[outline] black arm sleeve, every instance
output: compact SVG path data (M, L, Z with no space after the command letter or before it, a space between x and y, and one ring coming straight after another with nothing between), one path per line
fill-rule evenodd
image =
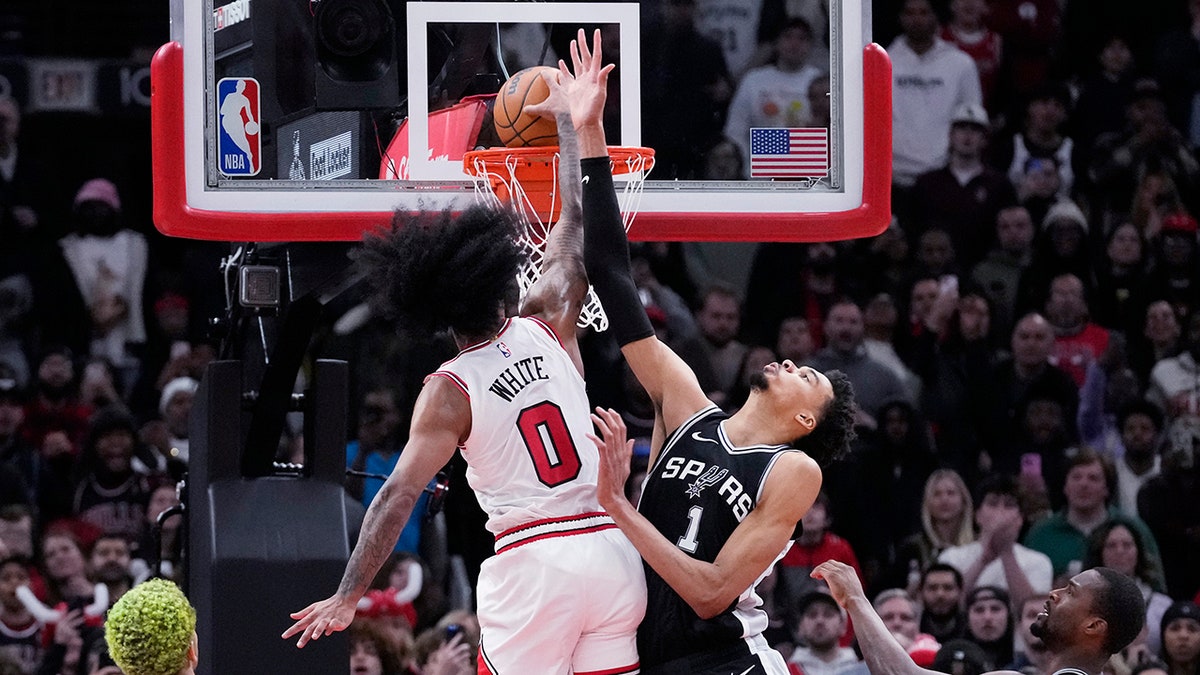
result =
M610 159L606 157L585 158L581 161L582 177L582 202L586 269L588 277L604 307L614 335L621 346L655 335L645 311L632 278L628 244L621 217L611 174Z

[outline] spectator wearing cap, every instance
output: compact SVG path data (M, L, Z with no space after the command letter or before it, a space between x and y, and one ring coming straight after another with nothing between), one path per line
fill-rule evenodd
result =
M1185 600L1173 603L1164 613L1161 624L1162 646L1161 653L1162 659L1167 666L1169 675L1194 675L1200 672L1200 607L1194 602Z
M986 663L986 655L980 647L973 642L965 639L955 639L941 645L930 666L931 670L952 675L980 675L989 669Z
M178 479L186 469L189 456L189 428L192 402L199 385L195 379L185 376L172 379L164 386L159 398L158 409L161 419L150 422L143 426L139 434L140 438L152 452L143 453L134 459L135 470L143 474L164 473Z
M906 0L900 5L901 34L887 49L892 61L893 91L893 183L904 190L911 188L921 174L945 165L947 160L949 132L954 111L962 104L983 104L978 71L970 57L938 36L939 27L934 5L928 0Z
M1043 219L1042 229L1036 240L1032 264L1023 273L1018 287L1017 310L1019 314L1031 311L1044 311L1053 279L1064 274L1072 274L1082 281L1087 292L1094 288L1093 263L1088 240L1089 224L1081 209L1073 201L1065 200L1054 203L1048 208Z
M1024 179L1027 164L1030 159L1050 159L1054 161L1059 179L1056 197L1063 199L1072 194L1075 182L1075 176L1072 164L1075 142L1063 133L1063 126L1068 119L1069 95L1065 88L1056 84L1046 84L1029 95L1024 104L1022 127L998 148L995 159L998 166L1003 167L1014 188L1019 188Z
M122 374L120 392L127 394L138 373L139 360L136 354L146 340L146 324L143 309L143 296L148 276L148 250L145 236L123 226L121 221L122 205L116 186L105 178L86 181L76 194L72 214L74 230L60 240L59 245L77 294L91 320L89 350L92 355L106 357ZM75 308L67 306L62 309L68 311Z
M965 604L967 619L966 639L973 642L983 650L989 670L998 669L1013 661L1013 646L1014 624L1009 594L1003 589L990 586L979 586L967 594Z
M860 661L852 648L839 646L839 639L845 630L847 623L846 615L829 593L823 590L812 590L797 601L796 614L798 621L796 636L799 646L793 651L789 663L798 666L803 675L836 675L854 666Z
M939 562L954 566L963 575L963 587L968 596L978 587L991 587L1005 590L1019 600L1032 595L1050 592L1052 583L1052 567L1050 559L1045 555L1017 543L1023 524L1016 481L1006 474L993 474L980 482L976 502L975 519L979 529L979 536L975 542L947 549L939 557Z
M913 189L911 216L905 219L905 229L913 238L930 228L942 228L950 234L960 264L968 269L981 261L993 240L993 224L1000 209L1016 201L1015 192L1003 174L986 165L983 160L990 136L990 122L986 110L979 103L964 103L955 108L950 118L948 162L943 166L919 176ZM962 2L974 2L978 0L958 0Z
M1200 310L1200 246L1198 242L1198 226L1196 218L1186 212L1178 212L1163 216L1161 229L1156 241L1156 264L1148 276L1147 285L1150 297L1163 299L1170 303L1179 317L1191 316Z

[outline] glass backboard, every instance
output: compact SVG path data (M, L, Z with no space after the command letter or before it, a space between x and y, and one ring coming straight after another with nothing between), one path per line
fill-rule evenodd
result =
M375 0L174 0L172 7L172 40L157 53L152 70L156 225L167 235L236 241L347 240L360 238L363 229L388 222L392 211L461 208L476 197L472 178L463 169L464 152L499 145L491 120L491 100L508 76L531 65L555 65L580 27L603 31L605 57L618 65L610 81L605 127L610 145L651 147L656 153L629 236L644 240L807 241L864 236L882 231L890 217L890 66L882 49L869 43L862 0L815 0L786 4L796 15L752 15L750 4L721 0L663 0L609 3L474 2Z

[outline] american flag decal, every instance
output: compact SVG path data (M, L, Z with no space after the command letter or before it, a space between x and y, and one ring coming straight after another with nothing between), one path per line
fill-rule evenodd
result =
M828 132L827 128L751 128L751 177L804 178L819 178L827 175L829 167Z

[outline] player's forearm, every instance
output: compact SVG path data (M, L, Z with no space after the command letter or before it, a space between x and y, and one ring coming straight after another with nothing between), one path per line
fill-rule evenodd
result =
M418 495L411 495L404 487L393 481L394 473L384 485L368 509L357 541L338 589L338 596L356 602L364 594L377 572L394 549L397 540L415 505Z
M581 166L586 182L582 186L586 273L604 307L619 346L655 335L632 278L628 243L616 198L608 156L582 159Z
M608 150L602 124L588 122L574 128L578 139L580 156L584 158L608 157Z
M860 595L848 599L844 606L850 616L856 635L869 671L873 675L927 675L933 672L920 668L899 644L865 597Z
M628 502L622 499L623 504L605 506L609 513L643 558L666 583L682 597L701 619L711 618L727 608L737 596L737 592L724 588L728 575L722 574L716 565L691 558L669 541L641 514Z
M572 123L569 112L558 114L556 121L558 127L559 151L558 177L562 199L562 211L559 225L570 225L575 236L569 237L568 243L573 244L579 255L582 255L582 226L580 148L576 131Z

